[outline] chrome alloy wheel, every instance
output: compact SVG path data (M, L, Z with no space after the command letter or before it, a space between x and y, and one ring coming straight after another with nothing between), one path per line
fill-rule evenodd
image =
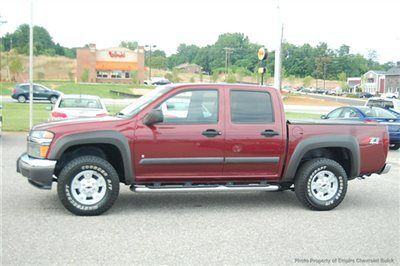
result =
M95 171L91 170L85 170L78 173L73 179L71 185L71 193L75 200L84 205L90 205L95 204L101 201L104 197L106 193L106 182L104 177L99 173Z
M322 201L326 201L332 199L336 194L339 188L338 179L331 171L324 170L319 172L315 175L311 181L311 191L313 196L318 200Z

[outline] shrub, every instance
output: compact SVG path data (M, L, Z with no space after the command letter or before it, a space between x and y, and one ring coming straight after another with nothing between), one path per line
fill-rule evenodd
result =
M81 74L81 78L82 82L88 82L89 78L89 71L86 67L83 71L82 76Z

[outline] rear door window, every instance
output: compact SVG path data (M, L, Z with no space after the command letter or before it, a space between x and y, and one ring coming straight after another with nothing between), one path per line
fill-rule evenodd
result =
M270 123L274 122L274 117L271 97L268 92L258 91L253 91L231 90L230 94L231 120L232 123L241 124L259 124Z

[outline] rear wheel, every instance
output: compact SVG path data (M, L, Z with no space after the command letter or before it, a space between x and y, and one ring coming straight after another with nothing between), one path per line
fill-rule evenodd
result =
M17 99L19 101L17 102L24 103L25 103L27 99L26 98L24 95L19 95Z
M59 197L62 203L68 210L77 215L93 216L101 214L107 211L113 204L117 198L119 193L119 177L112 165L102 158L95 156L81 156L71 161L64 167L59 175L57 188Z
M49 99L49 101L52 103L50 104L55 104L57 101L58 97L56 96L51 96Z
M400 147L400 143L395 143L397 144L393 144L389 146L389 149L392 150L398 150Z
M313 159L305 163L299 170L296 176L295 183L295 192L297 197L302 204L312 210L331 210L338 206L344 198L347 190L347 175L342 166L333 160L325 158L318 159Z

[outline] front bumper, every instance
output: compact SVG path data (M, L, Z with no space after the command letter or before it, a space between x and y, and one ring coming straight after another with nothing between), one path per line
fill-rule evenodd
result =
M385 174L389 172L391 168L391 164L385 164L385 165L378 174L382 175L380 174Z
M53 175L54 171L57 161L53 160L41 159L34 158L29 156L25 153L18 158L17 163L17 172L28 178L28 181L33 185L39 188L44 189L51 189L52 184L53 180Z

